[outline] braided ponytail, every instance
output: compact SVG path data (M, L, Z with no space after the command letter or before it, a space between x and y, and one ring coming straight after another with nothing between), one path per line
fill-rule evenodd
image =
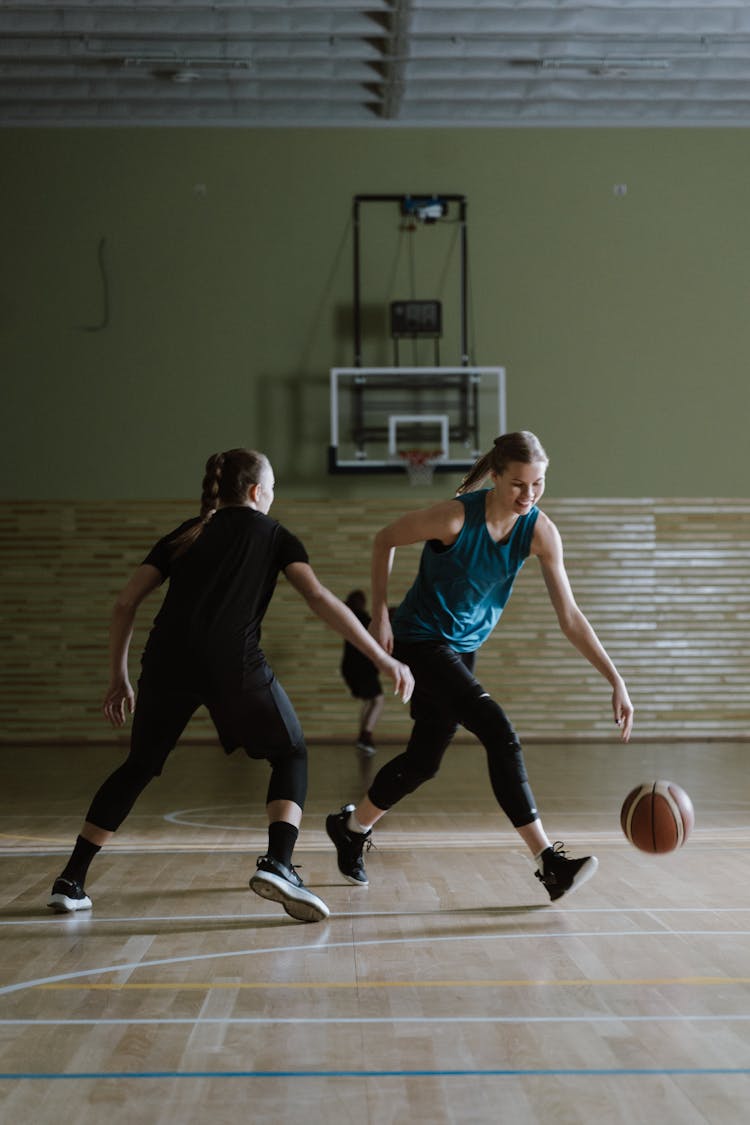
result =
M502 435L495 439L492 449L478 459L463 479L457 491L457 495L478 490L492 471L501 475L509 463L518 462L529 464L537 462L548 463L548 457L538 438L529 431L518 431Z
M224 463L226 457L226 453L218 453L210 456L206 464L205 473L202 484L201 507L200 515L204 524L208 522L216 509L220 491L220 485Z
M200 517L198 521L172 540L173 551L172 558L176 559L186 552L198 539L222 502L226 506L238 506L245 503L249 487L260 482L262 474L270 467L267 457L259 452L242 449L235 449L224 452L213 454L207 459L202 486Z

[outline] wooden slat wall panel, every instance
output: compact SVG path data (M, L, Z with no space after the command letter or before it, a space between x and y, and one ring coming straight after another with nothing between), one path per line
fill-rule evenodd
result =
M750 627L750 501L569 499L544 502L563 534L568 570L578 600L627 680L637 709L636 735L646 738L747 738L750 727L750 658L747 641ZM100 715L100 699L106 683L106 625L114 595L157 537L194 511L191 502L8 502L0 506L0 639L2 643L2 697L0 701L0 737L4 742L98 740L108 735ZM523 739L606 740L613 736L607 686L559 633L535 560L528 560L500 626L479 657L478 670L487 688L506 708ZM341 645L282 579L268 615L263 635L267 654L294 701L309 739L352 740L359 707L349 697L338 672ZM398 513L436 499L431 493L413 490L395 505L392 499L345 501L277 501L273 514L303 538L320 579L342 597L355 585L369 589L369 550L373 532ZM390 700L379 728L379 741L402 741L409 728L407 710ZM402 595L416 571L419 547L399 550L392 580L393 601ZM132 672L158 603L156 597L141 613L133 643ZM205 712L198 712L185 738L213 739L212 727Z

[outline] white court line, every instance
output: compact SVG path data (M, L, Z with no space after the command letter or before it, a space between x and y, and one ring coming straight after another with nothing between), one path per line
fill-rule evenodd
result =
M406 1024L546 1024L569 1023L585 1024L598 1023L735 1022L750 1021L750 1014L688 1014L684 1015L644 1015L622 1016L617 1015L508 1017L504 1016L457 1016L435 1017L412 1016L360 1017L215 1017L95 1018L85 1019L77 1018L0 1019L0 1026L93 1026L110 1025L114 1026L211 1025L250 1025L255 1026L278 1025L360 1025L379 1024L383 1025Z
M36 987L111 973L118 974L162 966L268 955L279 957L290 954L328 952L337 948L357 952L365 948L399 945L424 944L425 936L343 941L321 944L327 932L324 925L319 931L318 944L279 947L279 946L178 956L102 966L18 982L0 987L0 997ZM624 938L655 936L662 938L708 937L713 939L724 936L737 937L750 937L750 930L673 930L660 929L651 931L593 931L525 932L473 935L462 934L448 935L429 935L430 946L451 942L529 941L533 940Z
M365 909L359 912L334 911L328 921L388 918L444 918L499 914L501 918L526 912L532 917L543 910L545 916L581 914L588 915L644 915L648 917L676 914L706 914L713 915L750 913L750 906L685 907L661 907L579 908L569 904L561 909L542 903L531 907L527 905L507 906L490 905L468 909L452 909L381 911ZM90 911L64 915L58 914L37 918L8 919L0 917L0 927L57 926L74 923L87 924L140 924L186 922L227 922L253 924L258 920L271 918L279 921L278 911L243 915L236 913L229 914L147 915L100 916ZM700 931L706 933L719 931Z
M401 850L455 851L482 847L529 859L528 854L519 847L517 838L500 832L451 834L439 830L432 834L394 830L378 837L380 851L392 854ZM181 840L176 835L175 839L113 842L107 845L107 855L192 854L204 855L217 849L216 841L194 839ZM736 829L694 831L686 847L692 851L703 849L709 852L746 853L750 847L750 827ZM266 827L199 824L196 828L245 834L241 841L221 843L221 847L229 853L263 852L267 842ZM70 842L51 843L41 842L37 844L24 837L21 845L0 847L0 856L7 858L26 858L53 857L70 854ZM589 849L615 849L619 852L633 854L633 849L621 834L610 831L576 833L575 843L577 852ZM330 851L330 841L319 829L303 830L303 835L295 849L295 855ZM639 860L667 864L675 861L678 853L667 853L661 856L636 853ZM6 832L5 837L14 835Z
M577 907L570 903L563 907L553 907L543 902L536 906L493 906L450 909L414 910L334 910L328 921L364 918L451 918L455 915L461 917L499 914L501 918L526 914L531 917L543 911L545 918L556 915L642 915L653 917L675 913L679 915L720 915L750 912L750 907ZM213 915L113 915L105 918L89 909L67 915L50 915L40 918L0 918L0 930L4 926L63 926L72 922L95 922L108 925L132 925L138 921L145 925L154 922L197 921L223 921L246 922L251 925L261 918L280 919L277 911L242 916L235 913L220 913ZM721 933L721 930L701 930L701 933ZM724 932L743 934L744 930L727 930ZM411 940L424 940L424 935L416 935ZM525 936L520 929L517 936ZM673 929L662 933L676 933ZM633 935L643 930L632 930Z
M207 828L230 831L243 831L247 832L252 821L258 821L263 829L267 830L267 819L264 810L257 813L243 811L249 807L241 804L229 804L231 805L204 806L182 809L163 814L162 820L179 825L200 828ZM216 824L201 820L189 819L202 815L213 815L228 810L236 810L236 815L245 817L245 823L241 825Z

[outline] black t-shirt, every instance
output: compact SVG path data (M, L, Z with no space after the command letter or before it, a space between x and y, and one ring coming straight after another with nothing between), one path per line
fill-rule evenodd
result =
M144 668L165 663L178 672L189 672L201 682L209 681L227 688L267 681L270 675L260 648L261 624L276 585L279 572L292 563L310 561L302 542L274 519L254 509L243 506L218 509L193 545L174 559L173 539L198 520L189 520L157 542L142 562L155 567L170 583L161 608L156 617L143 656Z

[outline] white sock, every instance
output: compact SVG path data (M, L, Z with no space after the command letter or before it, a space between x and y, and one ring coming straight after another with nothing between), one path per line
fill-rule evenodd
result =
M346 824L348 830L356 833L365 835L369 833L370 829L367 829L362 826L357 819L353 810L350 814Z

